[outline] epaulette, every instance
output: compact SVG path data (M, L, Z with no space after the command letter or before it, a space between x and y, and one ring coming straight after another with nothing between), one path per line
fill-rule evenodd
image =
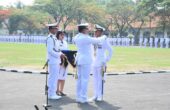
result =
M56 44L55 43L55 39L51 36L53 35L51 35L47 37L46 42L46 47L47 45L47 40L50 38L54 39L53 40L54 48Z

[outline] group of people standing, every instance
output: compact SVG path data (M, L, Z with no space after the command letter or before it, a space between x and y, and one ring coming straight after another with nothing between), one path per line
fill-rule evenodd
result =
M147 45L151 47L151 48L155 47L156 48L160 47L161 48L169 48L170 38L166 37L166 38L161 37L163 38L154 37L156 38L152 37L148 38L144 37L146 38L140 37L139 39L139 43L140 47L145 46L143 47L147 47Z
M89 31L88 24L80 24L76 27L78 28L78 33L73 39L73 41L77 48L77 52L75 60L76 64L77 73L76 96L76 102L81 103L85 103L91 101L102 101L102 71L103 67L106 67L106 63L111 59L112 55L112 48L107 38L103 33L105 30L104 28L98 25L95 25L95 32L94 37L89 36ZM67 74L67 68L61 65L61 59L66 58L66 55L63 54L61 50L69 49L66 47L68 46L61 45L63 41L63 37L59 38L65 33L60 34L60 31L58 31L58 27L59 28L57 24L50 24L48 25L49 29L49 35L47 39L47 50L48 68L49 72L48 81L48 95L49 99L60 99L62 95L63 97L64 95L63 90L65 78ZM92 73L94 78L94 96L90 99L89 100L87 96L89 77L90 77L90 73ZM67 43L64 44L67 45Z

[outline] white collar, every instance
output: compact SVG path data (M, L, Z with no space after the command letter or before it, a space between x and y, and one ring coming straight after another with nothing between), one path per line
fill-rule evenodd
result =
M53 38L57 40L56 35L51 33L49 34L52 35Z
M79 33L81 35L87 36L89 34Z

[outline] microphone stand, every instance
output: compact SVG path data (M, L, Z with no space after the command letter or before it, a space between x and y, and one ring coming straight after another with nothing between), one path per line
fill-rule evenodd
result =
M42 106L46 109L44 110L49 110L47 108L52 106L50 104L49 106L48 99L48 73L49 75L48 68L48 64L49 60L48 59L43 67L43 69L46 69L46 78L45 82L46 80L45 86L45 90L46 100L46 104L45 104Z
M44 109L47 110L48 110L48 107L52 107L53 106L49 105L48 100L48 73L49 75L48 68L48 64L49 60L48 59L43 67L43 69L46 69L45 75L46 74L45 87L46 103L44 104L43 105ZM38 110L39 110L39 109L37 105L34 105L35 109Z

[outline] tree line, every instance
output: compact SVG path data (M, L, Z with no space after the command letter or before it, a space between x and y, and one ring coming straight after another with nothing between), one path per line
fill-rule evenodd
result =
M20 1L14 6L4 7L0 7L0 10L9 10L9 13L0 15L0 28L2 28L2 23L6 26L10 34L14 34L19 30L23 31L26 34L31 34L35 33L38 34L42 33L44 34L48 32L45 28L45 24L48 23L57 22L61 25L62 29L67 31L67 27L71 25L75 25L84 22L89 22L93 24L97 23L101 25L106 28L108 32L114 33L118 33L122 34L130 30L130 31L136 35L139 35L140 30L142 26L149 22L153 21L159 17L158 24L160 29L163 33L166 28L170 28L170 0L136 0L136 2L129 0L108 0L108 2L100 2L96 0L36 0L32 6L24 6ZM137 30L133 25L138 21L138 26Z

